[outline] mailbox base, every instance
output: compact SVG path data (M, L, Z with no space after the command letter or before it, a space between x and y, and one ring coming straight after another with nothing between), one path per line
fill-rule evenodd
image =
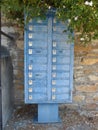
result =
M37 122L40 123L52 123L61 122L60 117L59 119L58 108L58 104L38 104L38 117Z

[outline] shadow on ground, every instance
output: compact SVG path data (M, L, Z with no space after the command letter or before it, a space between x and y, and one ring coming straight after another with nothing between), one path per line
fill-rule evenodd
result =
M33 119L36 115L37 117L37 105L22 105L24 106L19 106L15 108L11 118L8 122L5 128L3 129L6 130L98 130L98 115L93 117L82 115L76 110L72 109L73 108L68 108L65 106L61 106L59 111L61 119L62 119L62 122L60 123L44 124L35 124L33 121ZM43 116L45 116L44 114Z

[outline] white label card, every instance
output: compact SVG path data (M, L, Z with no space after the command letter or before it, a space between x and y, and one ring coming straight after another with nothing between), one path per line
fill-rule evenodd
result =
M33 66L31 65L29 65L28 69L29 67L29 70L32 70Z

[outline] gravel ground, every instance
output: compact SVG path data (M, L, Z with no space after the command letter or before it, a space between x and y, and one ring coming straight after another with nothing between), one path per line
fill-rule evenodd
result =
M97 114L94 116L86 116L82 114L80 114L77 110L70 108L65 107L67 106L61 106L59 110L60 116L62 120L62 122L60 123L44 124L36 124L33 122L33 118L37 115L37 106L35 105L22 105L24 106L19 106L16 108L15 108L11 118L8 122L4 130L98 130L98 114Z

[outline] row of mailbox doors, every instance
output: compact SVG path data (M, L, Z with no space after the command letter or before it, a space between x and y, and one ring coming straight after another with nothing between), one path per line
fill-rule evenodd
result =
M28 24L26 25L25 30L25 43L24 47L25 49L24 53L25 57L24 59L25 67L24 76L25 74L25 103L55 103L53 102L60 103L71 102L72 100L72 96L73 76L73 44L74 43L70 44L67 43L68 39L68 32L64 33L64 30L67 29L67 25L65 23L61 22L53 17L54 16L46 16L48 17L44 20L38 19L30 20Z

